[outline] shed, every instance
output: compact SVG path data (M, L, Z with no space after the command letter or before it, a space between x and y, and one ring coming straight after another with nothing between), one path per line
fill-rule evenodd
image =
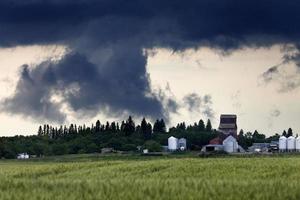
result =
M223 145L213 144L208 144L210 145L205 145L202 149L201 151L204 152L209 152L218 151L222 151L223 149Z

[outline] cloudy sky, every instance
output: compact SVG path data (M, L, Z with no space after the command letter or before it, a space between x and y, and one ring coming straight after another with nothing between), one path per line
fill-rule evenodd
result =
M1 0L0 8L0 135L35 134L39 124L48 123L57 124L82 123L90 124L96 120L120 120L130 115L139 120L143 115L150 119L164 118L170 127L183 120L189 123L210 118L217 128L220 113L234 113L238 115L238 127L248 131L258 130L268 135L292 127L295 133L300 132L300 125L298 117L300 113L300 56L299 52L300 44L300 3L292 0L283 1L279 0L192 0L185 2L178 0L167 1L159 0L30 0L25 2L17 0Z

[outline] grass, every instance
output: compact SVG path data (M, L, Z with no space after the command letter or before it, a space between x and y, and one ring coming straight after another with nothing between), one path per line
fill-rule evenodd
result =
M104 199L120 199L124 200L139 199L173 199L216 199L220 200L231 199L270 199L274 200L293 199L300 199L300 156L276 157L247 157L199 158L192 155L186 156L181 155L175 156L152 157L126 156L75 155L71 156L56 157L26 161L0 161L0 199Z

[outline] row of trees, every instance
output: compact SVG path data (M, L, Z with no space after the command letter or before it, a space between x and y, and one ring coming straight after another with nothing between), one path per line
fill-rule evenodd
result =
M95 127L93 123L90 128L85 125L80 125L72 124L68 127L66 126L54 127L48 124L42 125L44 126L39 126L38 132L38 136L46 136L52 139L56 139L71 136L78 134L98 134L106 132L107 133L121 134L122 132L126 136L130 136L137 131L143 134L145 140L150 139L153 133L166 133L166 127L165 123L163 119L156 120L152 129L152 124L146 121L144 117L140 125L136 126L131 116L130 116L126 121L122 121L121 125L117 122L106 122L106 124L101 124L100 120L96 120Z
M168 137L173 136L179 138L183 137L187 139L187 145L190 150L199 150L211 140L220 135L212 126L210 120L205 123L202 119L192 125L188 125L184 122L178 124L167 131L165 123L163 119L159 119L152 123L143 118L141 122L136 125L131 116L128 119L121 122L120 124L116 122L107 122L102 124L99 120L90 126L73 124L66 126L55 127L47 124L39 127L37 135L27 136L0 137L0 157L9 158L15 158L18 153L26 152L32 155L59 155L66 154L89 153L100 152L102 148L110 147L122 151L137 151L137 147L145 147L151 150L156 151L160 150L163 145L167 145L167 141ZM258 133L257 131L244 133L242 129L238 135L239 143L245 148L249 147L255 142L268 142L272 140L278 140L279 133L267 138L264 134ZM293 134L290 128L286 133L287 136Z

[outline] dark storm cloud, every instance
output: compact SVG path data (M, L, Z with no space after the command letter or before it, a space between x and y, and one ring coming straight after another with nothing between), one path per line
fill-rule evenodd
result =
M74 111L85 110L107 110L116 115L123 113L119 111L130 111L135 114L149 116L163 116L163 109L158 98L151 94L148 82L148 78L145 72L137 73L130 73L131 62L129 61L127 66L125 62L121 66L126 70L118 70L119 66L115 59L111 60L109 65L109 69L99 69L99 67L87 61L84 56L77 54L69 54L57 63L45 62L30 70L27 65L24 67L14 97L4 100L4 109L10 112L24 113L36 116L40 118L46 117L51 120L60 122L64 120L64 116L59 111L57 103L51 102L50 98L53 91L57 93L62 94L65 100ZM139 56L141 62L146 62L141 52L131 52L126 54L126 59L130 60L133 56L136 62ZM145 76L138 76L143 73ZM145 63L137 63L142 65ZM123 79L122 77L128 77Z
M184 103L187 107L190 112L200 112L200 110L202 99L199 95L195 93L193 93L186 95L183 99Z
M6 99L1 105L1 109L7 111L11 113L22 113L25 117L30 116L34 116L40 119L46 118L52 121L60 122L64 121L66 116L60 112L59 105L50 101L51 93L50 88L53 84L51 78L50 79L44 76L47 72L43 70L39 69L31 74L28 65L23 65L22 68L21 76L16 88L16 92L13 98Z
M201 113L206 117L211 119L215 117L215 113L212 108L213 103L212 102L212 97L209 95L205 95L202 97L195 93L192 93L185 96L184 96L183 100L184 104L190 112L194 112Z
M121 112L125 109L136 114L149 115L156 117L167 116L167 112L159 98L154 97L151 93L150 84L146 70L147 56L142 50L146 48L163 47L176 51L203 46L208 46L226 53L245 47L268 47L275 44L284 44L289 43L297 45L299 41L300 25L300 3L296 1L268 0L248 0L244 1L236 0L192 0L188 1L176 0L169 1L165 0L97 0L30 0L26 1L12 0L1 0L0 5L0 47L39 44L64 44L70 49L70 54L57 63L39 65L26 70L29 78L24 77L24 73L20 77L15 95L5 100L5 109L13 113L51 118L56 115L63 120L64 116L60 112L57 105L50 100L53 92L65 92L65 88L75 84L79 92L79 96L69 92L64 101L75 110L83 109L88 110L104 106L115 111ZM41 80L38 76L45 76L46 80ZM31 99L27 91L36 98ZM207 116L212 113L207 108ZM70 70L69 74L64 72Z

